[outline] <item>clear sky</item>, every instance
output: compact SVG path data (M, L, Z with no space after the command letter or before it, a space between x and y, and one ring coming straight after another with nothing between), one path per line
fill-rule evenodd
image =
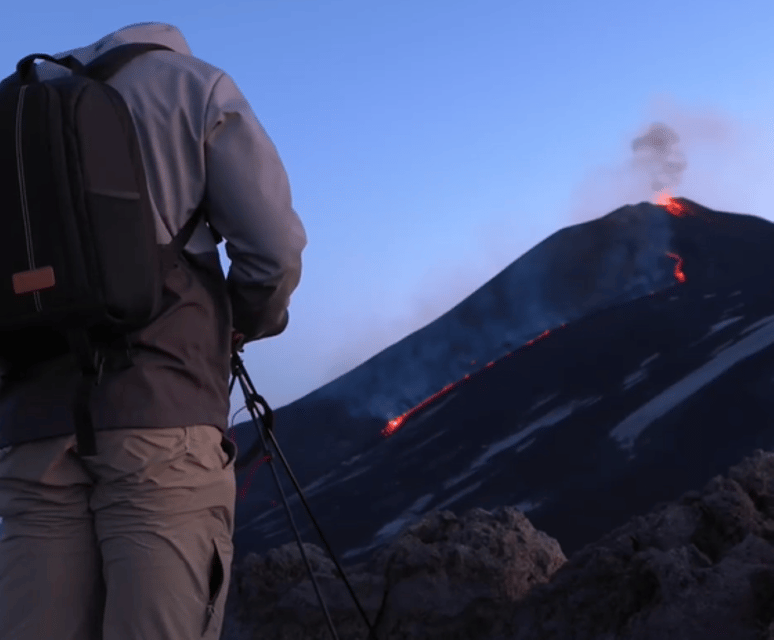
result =
M525 2L518 0L240 0L221 3L167 0L106 3L102 0L38 1L32 4L6 3L0 42L1 78L13 72L18 59L32 52L54 53L92 43L108 33L132 23L154 21L177 25L197 56L227 71L236 81L276 145L289 173L295 206L309 234L301 283L291 302L291 323L283 335L247 346L245 360L259 392L276 408L304 395L441 315L540 241L561 228L652 197L651 179L633 163L632 141L660 121L677 133L686 166L673 192L710 207L771 218L774 214L774 46L774 5L767 1L599 1Z

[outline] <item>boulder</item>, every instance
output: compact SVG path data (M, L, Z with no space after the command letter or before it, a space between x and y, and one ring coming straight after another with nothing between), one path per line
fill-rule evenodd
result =
M431 512L365 563L344 569L381 640L774 640L774 454L759 450L723 475L711 479L701 492L692 490L671 503L663 503L582 549L567 562L557 541L534 528L524 514L508 506L488 512L475 508L459 518L449 511ZM224 640L317 640L331 637L296 545L286 545L261 557L251 553L233 572ZM305 545L340 639L367 640L367 629L332 562L315 545Z
M484 637L479 634L495 632L512 611L512 606L536 585L544 583L566 560L557 541L535 529L522 512L508 506L491 511L473 509L460 518L449 511L433 511L401 534L393 543L373 555L369 562L343 569L380 640L422 638L443 639ZM233 571L223 638L229 640L249 638L296 640L330 639L327 623L297 545L289 544L270 551L265 557L250 553ZM368 630L333 562L315 545L304 546L340 640L368 638Z
M727 477L716 476L700 492L687 492L675 503L662 504L645 517L637 517L574 555L553 577L549 584L537 586L516 608L510 625L514 631L508 640L670 640L774 640L774 454L760 451L730 469Z

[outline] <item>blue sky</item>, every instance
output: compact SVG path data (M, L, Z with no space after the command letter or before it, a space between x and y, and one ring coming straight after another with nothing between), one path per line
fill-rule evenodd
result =
M149 21L172 23L182 31L195 55L231 74L275 143L289 173L295 206L309 234L302 281L291 303L291 323L283 335L247 346L245 360L257 388L275 408L301 397L441 315L537 243L564 226L599 217L620 206L653 198L648 176L632 166L632 142L654 122L664 122L678 134L687 166L673 192L710 207L771 218L774 213L774 47L774 6L767 2L623 2L619 1L526 3L515 0L390 0L258 0L221 3L169 0L109 4L97 0L39 1L30 6L15 2L4 9L5 32L0 42L1 77L11 74L19 58L33 52L54 53L88 44L127 24Z

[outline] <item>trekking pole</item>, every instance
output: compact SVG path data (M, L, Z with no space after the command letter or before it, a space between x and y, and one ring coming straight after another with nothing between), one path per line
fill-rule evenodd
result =
M309 516L342 578L353 600L369 631L369 640L378 640L375 632L345 573L312 513L304 494L279 446L273 432L273 413L264 398L258 394L236 349L232 353L232 371L234 378L239 380L247 406L259 435L262 446L267 455L267 459L286 510L292 528L322 609L326 618L333 639L338 640L338 636L316 580L299 532L295 524L290 507L273 463L273 458L267 446L263 430L259 428L258 418L260 417L266 431ZM258 404L264 410L262 415L258 410ZM251 450L255 449L258 443L256 443Z

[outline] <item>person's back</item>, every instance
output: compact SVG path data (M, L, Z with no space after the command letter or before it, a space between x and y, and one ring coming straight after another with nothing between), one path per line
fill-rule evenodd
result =
M278 155L237 86L226 73L192 56L182 34L170 25L148 23L125 28L87 47L66 52L85 64L125 42L154 42L174 49L148 52L133 60L106 81L122 95L135 121L160 243L167 243L205 200L209 225L224 238L231 265L227 281L223 276L213 232L200 222L181 259L165 279L163 312L147 327L132 334L132 367L107 371L93 393L91 408L97 436L97 456L78 457L72 409L77 367L72 355L46 362L0 388L0 515L5 521L0 544L0 640L38 638L119 640L138 637L179 638L219 638L231 564L235 482L233 466L236 446L225 437L229 407L228 386L232 331L243 333L245 343L282 332L287 324L289 298L299 281L306 236L292 205L287 177ZM40 81L70 73L65 67L46 61L37 67Z

